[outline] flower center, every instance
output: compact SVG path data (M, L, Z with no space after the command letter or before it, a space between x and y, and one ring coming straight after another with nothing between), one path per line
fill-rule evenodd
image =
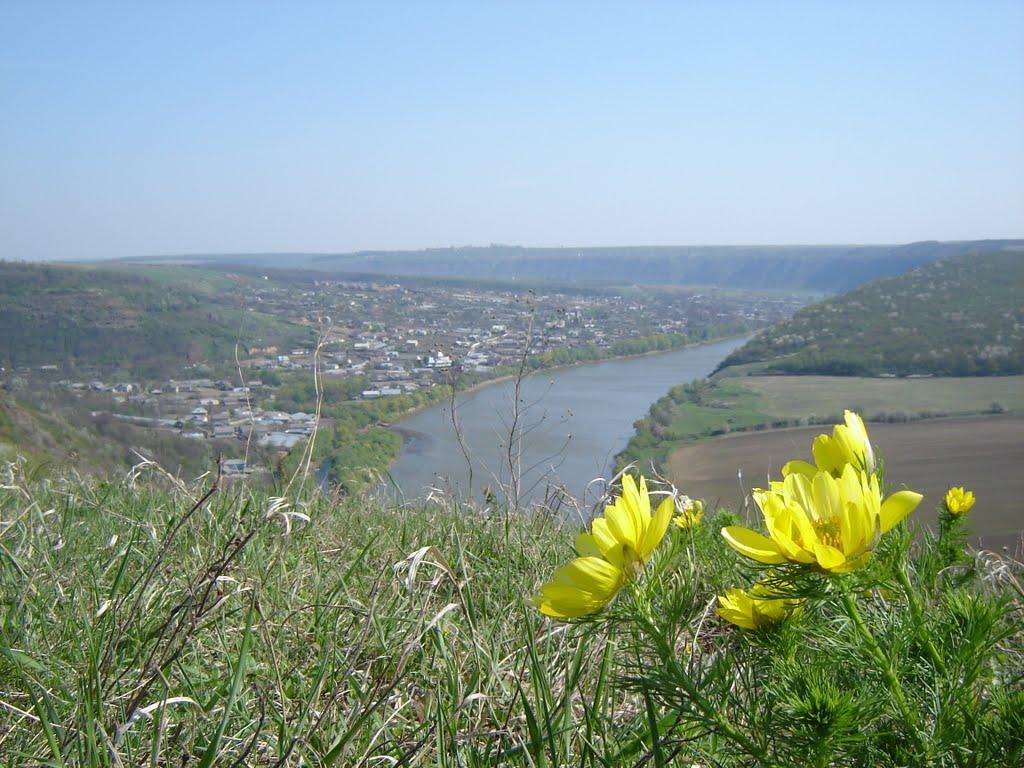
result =
M842 545L840 523L837 519L833 518L828 518L830 519L817 521L812 524L816 534L821 542L837 549L842 550Z
M633 547L628 544L622 544L622 550L623 572L626 582L631 581L641 573L643 567L643 563L637 551Z

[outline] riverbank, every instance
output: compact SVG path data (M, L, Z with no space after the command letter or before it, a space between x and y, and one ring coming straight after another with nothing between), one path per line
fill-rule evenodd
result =
M520 487L526 491L546 487L549 478L576 497L591 479L606 477L615 453L625 446L633 432L633 422L644 415L653 400L681 378L705 376L724 356L747 338L731 336L728 340L686 344L659 354L638 354L543 369L544 376L525 375L520 395L525 405L521 423L525 431L521 466L526 477ZM447 487L460 494L468 492L469 478L464 452L452 429L450 408L443 405L421 411L395 425L409 438L392 469L392 476L407 497L415 497L428 488ZM506 374L457 393L458 413L465 444L474 462L474 493L485 483L493 489L506 485L511 472L506 449L513 390L512 379Z
M531 369L523 374L524 379L542 373L556 373L613 361L625 361L663 355L673 352L735 340L750 338L750 331L733 334L701 341L684 343L674 347L630 354L616 355L590 360L584 360ZM514 371L499 374L456 390L456 397L463 397L493 386L514 380L518 374ZM400 422L438 405L436 402L415 406L402 414ZM404 431L396 424L386 425L401 435Z
M330 410L334 420L328 432L319 434L313 459L319 467L328 467L326 485L322 475L318 475L317 486L325 488L341 486L350 491L361 490L389 474L408 445L408 435L404 433L401 424L433 408L443 407L453 396L447 384L413 395L399 395L367 401L357 400L336 404ZM648 336L616 344L609 348L587 347L570 351L558 350L528 359L524 381L534 378L536 374L557 375L582 367L615 361L626 361L652 357L749 338L749 332L728 334L708 340L694 340L681 334ZM516 368L504 367L483 375L473 374L456 378L456 398L463 399L489 388L509 383L517 376ZM282 463L282 468L293 467L304 446L300 444ZM569 353L583 358L566 362L547 362L564 358ZM617 353L622 349L639 347L651 348L627 354ZM469 377L478 377L467 385L459 386L459 379L464 381Z

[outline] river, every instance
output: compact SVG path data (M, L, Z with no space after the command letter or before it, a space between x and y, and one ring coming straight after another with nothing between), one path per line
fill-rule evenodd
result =
M537 372L524 380L521 390L522 466L521 501L541 499L546 488L558 484L585 507L595 502L598 488L586 489L594 478L607 477L615 455L623 449L632 435L634 422L646 415L651 404L675 385L707 376L722 359L748 339L738 338L669 352ZM428 408L400 422L397 427L405 439L404 447L390 474L405 498L421 497L434 486L465 496L469 485L469 469L453 428L449 404ZM505 380L459 395L455 411L473 464L473 494L478 497L485 487L502 496L500 489L507 486L510 474L506 447L513 410L513 383Z

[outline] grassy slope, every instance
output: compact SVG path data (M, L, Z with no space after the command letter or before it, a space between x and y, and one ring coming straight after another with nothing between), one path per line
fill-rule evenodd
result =
M168 432L139 427L110 416L92 417L88 410L69 397L57 399L52 392L43 391L34 395L29 403L18 391L12 395L0 392L0 462L24 459L34 475L40 477L58 476L69 471L102 477L119 476L145 458L153 460L175 473L188 477L196 477L215 468L217 455L232 459L241 450L236 440L190 441ZM255 449L253 463L264 463L265 456Z
M750 765L704 727L672 725L683 700L629 616L645 610L669 624L672 663L691 665L717 710L753 738L783 750L780 765L811 765L814 725L785 712L824 705L815 685L843 691L856 715L854 739L840 742L835 764L866 764L858 745L869 745L870 764L887 765L904 726L886 714L884 683L857 663L851 625L834 620L834 606L802 612L793 631L761 644L728 629L705 610L712 594L746 577L709 520L691 539L673 527L661 551L663 577L651 586L654 605L621 597L609 624L561 626L541 619L525 599L569 555L573 531L542 517L485 516L466 508L392 508L362 498L340 503L325 497L286 502L225 490L191 514L194 495L162 489L156 480L114 484L59 480L41 486L14 475L0 482L1 547L0 698L0 765L89 765L375 765L651 765L652 715L671 765ZM988 692L970 695L964 710L920 684L923 664L908 615L876 595L861 597L863 616L887 647L899 637L892 668L907 684L912 703L929 713L928 727L948 741L978 743L983 763L1017 744ZM959 676L962 653L973 659L989 635L959 615L942 592L930 597L927 629ZM1011 695L1021 662L1020 627L1008 613L1000 689ZM665 692L645 701L627 683L638 675L664 675ZM971 609L993 611L980 586ZM806 691L802 669L822 669ZM783 707L763 709L783 691Z
M8 396L0 394L0 461L12 460L16 455L25 458L36 472L53 467L66 469L72 467L87 471L96 471L112 458L111 446L88 430L77 428L61 419L39 410L18 403Z
M921 267L900 276L881 280L798 311L792 318L758 335L724 361L720 368L764 361L766 370L788 373L853 375L904 374L973 375L1024 373L1024 249L958 256Z
M189 362L232 361L235 345L286 344L309 342L311 331L262 313L246 311L222 297L224 291L249 278L187 267L121 265L117 266L41 265L0 262L0 326L5 331L0 342L0 365L11 368L52 364L96 366L112 370L123 369L137 376L158 377L180 372L181 366Z

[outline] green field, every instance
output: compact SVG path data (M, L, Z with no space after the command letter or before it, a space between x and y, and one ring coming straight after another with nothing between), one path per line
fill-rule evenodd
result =
M824 376L719 376L707 381L677 386L652 406L649 416L637 422L637 432L617 459L619 466L635 461L641 466L664 463L672 451L684 445L737 432L797 426L841 420L843 409L853 408L870 421L900 423L939 416L968 415L994 412L1024 413L1024 376L990 377L883 378Z
M889 415L902 413L912 416L925 412L940 412L952 415L982 412L997 403L1010 412L1024 411L1024 376L989 377L875 378L825 376L752 376L739 380L742 387L755 393L749 405L775 418L810 416L831 417L845 407L857 410L869 418L884 414Z

